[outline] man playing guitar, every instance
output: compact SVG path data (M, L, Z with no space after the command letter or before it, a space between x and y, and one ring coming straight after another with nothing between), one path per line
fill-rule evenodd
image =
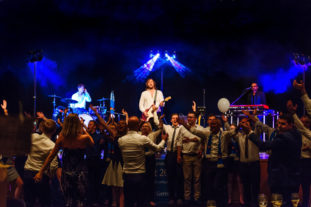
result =
M139 103L139 108L142 113L142 118L145 121L149 120L151 118L150 115L152 113L148 112L151 110L151 112L161 112L161 107L165 106L164 105L164 99L163 94L161 90L157 90L155 81L153 79L149 78L146 82L146 90L142 92Z

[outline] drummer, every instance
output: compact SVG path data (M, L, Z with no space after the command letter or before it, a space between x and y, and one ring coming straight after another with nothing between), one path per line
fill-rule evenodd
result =
M85 84L78 84L77 88L78 90L78 92L77 92L72 95L72 99L76 101L77 101L77 103L71 104L71 108L76 109L85 109L86 105L86 102L91 102L92 100L84 85Z

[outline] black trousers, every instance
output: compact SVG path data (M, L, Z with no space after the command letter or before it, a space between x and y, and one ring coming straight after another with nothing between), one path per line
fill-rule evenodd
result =
M246 206L256 206L258 202L257 203L257 199L260 189L260 164L259 160L254 162L245 163L241 162L240 165L240 175L241 181L243 185L243 189L244 201Z
M183 183L184 185L183 178L183 170L181 165L177 163L177 152L167 152L167 154L165 160L166 167L167 171L168 185L169 199L172 200L179 199L183 199L184 190L183 189Z
M146 182L144 193L145 191L145 196L146 202L154 201L155 187L155 166L156 164L155 155L149 155L151 156L146 156L146 161L145 163L146 169L145 184Z
M217 162L213 162L209 161L205 158L203 162L203 166L204 170L203 171L205 179L204 187L204 191L208 192L207 193L207 200L215 200L217 205L217 207L225 207L227 203L226 200L226 192L227 176L227 172L226 168L217 168Z
M303 192L303 200L302 207L309 207L310 205L310 201L309 203L310 197L310 193L311 175L311 159L301 159L301 184Z
M43 175L41 182L36 183L33 178L33 177L39 172L35 171L24 170L24 199L27 207L31 207L35 204L37 197L42 207L43 206L50 206L51 204L50 187L49 182L49 178L47 175Z
M144 204L144 187L145 175L144 173L140 174L125 174L127 173L123 174L124 180L124 193L125 203L125 207L133 207L135 204L136 202L136 207L142 207Z

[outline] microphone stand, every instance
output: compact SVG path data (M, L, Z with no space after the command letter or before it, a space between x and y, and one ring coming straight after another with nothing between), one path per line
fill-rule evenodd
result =
M234 101L229 105L233 105L238 101L246 94L249 92L249 89L244 89L244 90L240 96Z

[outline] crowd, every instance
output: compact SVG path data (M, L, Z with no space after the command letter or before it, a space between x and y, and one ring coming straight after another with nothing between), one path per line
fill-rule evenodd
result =
M245 117L237 124L229 124L226 116L222 115L221 120L211 113L208 117L206 129L197 124L197 116L195 104L187 115L187 120L182 119L175 113L170 116L170 125L163 123L163 115L158 118L155 112L154 122L141 121L137 116L129 116L125 110L121 112L126 116L125 120L117 121L110 117L107 122L91 104L90 107L98 118L89 122L87 127L77 114L64 114L64 119L57 122L45 117L43 113L37 113L38 127L34 127L34 132L31 138L32 143L31 150L23 164L22 170L19 169L15 158L15 166L9 167L7 181L11 184L10 190L15 192L13 197L24 200L27 206L55 206L53 188L59 187L64 201L57 205L74 206L95 206L102 205L115 207L148 206L156 206L155 193L155 178L156 156L164 152L168 185L168 206L188 206L192 205L225 207L232 204L233 179L237 177L241 205L248 207L258 206L258 197L260 193L260 158L259 153L264 151L269 154L268 167L268 182L273 198L282 198L282 206L293 206L293 199L297 194L301 185L303 192L303 198L300 205L304 207L310 207L311 159L311 100L308 96L304 84L294 81L293 85L300 94L307 114L299 118L296 113L298 105L291 100L287 101L287 112L282 113L278 119L276 128L263 124L256 114L256 110L252 112L244 111ZM13 164L14 158L1 156L1 164ZM3 101L2 107L5 116L8 116L6 101ZM264 132L268 138L264 141L260 138Z

